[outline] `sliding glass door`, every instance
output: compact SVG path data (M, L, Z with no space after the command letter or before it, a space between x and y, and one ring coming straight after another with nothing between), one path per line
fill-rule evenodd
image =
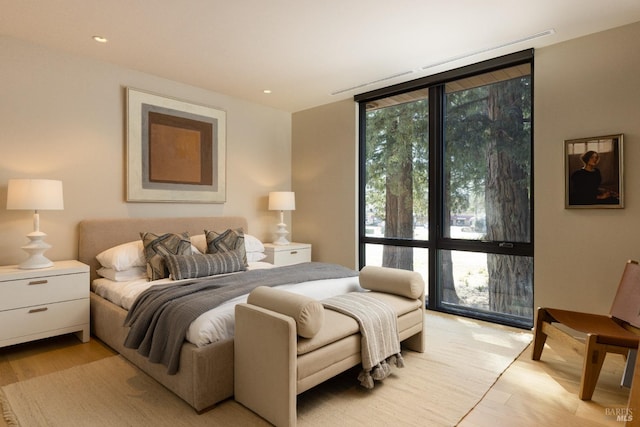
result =
M359 96L361 125L360 234L360 265L380 265L419 271L429 284L428 308L461 314L518 326L531 327L533 317L532 164L532 52L525 52L430 78Z

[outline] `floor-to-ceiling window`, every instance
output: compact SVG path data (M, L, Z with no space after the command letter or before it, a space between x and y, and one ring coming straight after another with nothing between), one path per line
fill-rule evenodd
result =
M532 95L533 51L525 51L433 76L356 96L360 106L360 264L385 266L419 271L428 283L428 308L526 327L532 325L533 305Z

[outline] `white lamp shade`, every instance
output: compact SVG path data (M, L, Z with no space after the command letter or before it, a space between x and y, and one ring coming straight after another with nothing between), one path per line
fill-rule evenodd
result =
M7 202L7 209L12 210L61 210L64 208L63 203L63 190L62 181L57 180L37 179L10 179L8 183Z
M271 210L290 211L295 210L295 192L269 192L269 205L268 209Z

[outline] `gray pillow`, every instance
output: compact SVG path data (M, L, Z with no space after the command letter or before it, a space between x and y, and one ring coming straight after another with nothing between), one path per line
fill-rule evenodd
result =
M171 276L174 280L203 277L247 270L239 252L237 251L227 251L214 254L200 254L178 255L169 254L165 255L165 260Z
M147 275L150 280L158 280L164 278L169 277L169 272L166 266L164 258L167 254L182 255L191 253L191 242L188 233L177 234L169 233L160 235L148 233L140 233L144 248L144 253L147 265Z
M244 264L247 266L246 250L245 245L244 233L242 228L236 229L228 229L221 233L214 231L204 230L207 244L207 253L213 254L215 253L233 251L238 251L242 258Z

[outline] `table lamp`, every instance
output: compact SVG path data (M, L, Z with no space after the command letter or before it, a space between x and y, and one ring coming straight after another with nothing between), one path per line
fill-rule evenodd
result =
M269 210L280 210L280 221L276 234L278 237L273 243L277 245L286 245L290 243L286 238L287 232L286 225L284 222L284 211L290 211L295 210L295 192L269 192Z
M62 181L42 179L10 179L8 183L7 202L7 210L34 210L33 222L34 226L34 231L26 235L31 242L21 248L29 254L29 258L17 266L22 269L38 269L52 266L54 264L42 254L52 246L43 241L47 235L39 230L39 210L63 210L63 192Z

